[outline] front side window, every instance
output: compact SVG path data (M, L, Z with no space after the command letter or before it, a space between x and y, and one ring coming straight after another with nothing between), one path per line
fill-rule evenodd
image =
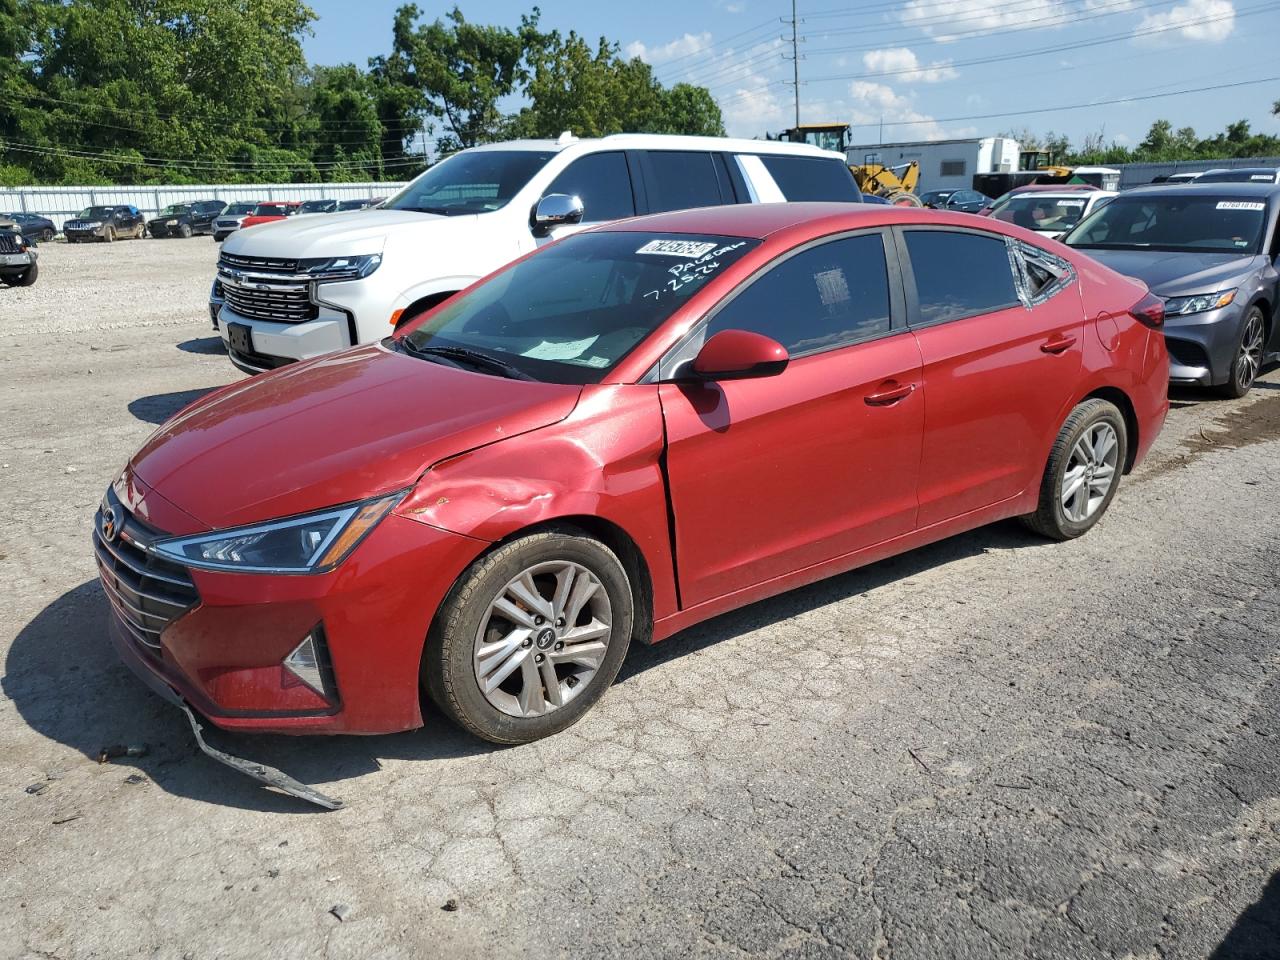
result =
M413 355L491 372L500 363L524 377L555 383L595 383L711 279L759 244L758 240L716 236L638 232L586 232L569 237L508 268L480 286L447 302L425 323L405 336L400 346Z
M1170 196L1120 196L1090 214L1062 241L1071 246L1086 249L1148 249L1178 252L1207 252L1255 254L1260 251L1267 210L1266 202L1255 197L1212 196L1183 194Z
M574 161L556 177L545 194L562 194L580 197L584 208L584 221L593 223L606 222L634 216L635 208L629 171L624 154L616 151L592 154Z
M235 203L228 206L223 212L228 215L249 215L254 209L256 204L246 203Z
M554 155L554 151L494 150L473 150L454 154L432 167L379 207L383 209L407 210L452 216L490 212L506 205Z
M891 328L888 280L883 240L879 232L829 241L795 254L752 282L712 318L706 329L707 338L720 330L741 329L768 336L782 344L793 356L813 353L887 333Z
M1017 305L1019 299L1008 251L1004 239L972 233L935 230L906 230L904 235L916 286L919 323L936 323L994 311Z
M719 179L714 168L714 159L709 152L651 151L646 154L648 166L647 186L649 210L653 213L715 205L726 202L721 196Z
M78 219L85 220L103 220L108 219L112 216L113 208L102 206L91 206L81 211L78 215Z
M302 203L299 209L300 213L317 213L330 211L334 206L334 202L327 200L310 200Z
M858 201L860 193L848 167L840 160L772 155L761 155L763 164L788 201Z

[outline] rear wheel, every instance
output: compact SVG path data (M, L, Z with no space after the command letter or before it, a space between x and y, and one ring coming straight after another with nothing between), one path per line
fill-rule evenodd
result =
M433 701L462 727L491 742L511 744L532 741L564 730L584 715L603 695L616 676L630 642L634 613L630 583L622 563L607 546L572 528L523 536L476 561L451 589L430 631L422 664L423 681Z
M110 226L105 228L103 236L104 242L111 243L115 240L115 235L114 228Z
M1127 459L1128 440L1126 423L1120 410L1108 401L1094 398L1083 402L1074 409L1063 425L1051 451L1042 480L1037 512L1021 518L1028 528L1051 539L1065 540L1081 536L1095 525L1105 512L1116 493Z
M1261 368L1265 349L1265 323L1261 308L1254 306L1247 311L1242 326L1240 339L1230 368L1228 382L1218 387L1219 393L1230 398L1242 398L1249 392Z

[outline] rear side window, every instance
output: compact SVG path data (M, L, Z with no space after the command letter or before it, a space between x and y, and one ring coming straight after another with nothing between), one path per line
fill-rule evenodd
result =
M920 323L935 323L994 311L1018 304L1019 300L1008 250L1003 239L962 232L910 230L904 232L916 288Z
M722 198L720 182L711 154L705 152L663 151L648 151L646 155L647 168L646 183L649 211L653 213L715 205L725 202L733 202L732 198Z
M813 158L762 155L761 159L765 167L788 201L844 201L857 202L861 197L848 167L842 161Z
M834 240L797 253L758 278L712 318L706 332L708 337L721 330L738 329L756 332L777 340L793 355L817 352L889 332L891 325L887 269L882 237L877 233Z
M620 152L601 152L577 159L558 175L546 192L579 196L583 203L585 222L605 222L633 216L635 212L630 175L624 154Z

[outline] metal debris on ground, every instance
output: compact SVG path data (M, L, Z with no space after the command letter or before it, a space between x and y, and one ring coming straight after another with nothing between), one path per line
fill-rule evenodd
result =
M333 906L329 912L341 922L344 922L351 912L351 908L346 904L339 903Z
M25 789L25 792L33 795L37 795L45 791L48 786L48 782L39 782L28 785Z
M130 745L114 745L102 747L98 755L98 763L105 763L112 759L123 756L132 757L143 757L149 753L149 744L132 744Z
M453 898L450 898L443 904L441 909L447 912L455 912L460 908L457 900Z
M146 777L137 773L132 773L124 779L125 784L137 785L146 782Z

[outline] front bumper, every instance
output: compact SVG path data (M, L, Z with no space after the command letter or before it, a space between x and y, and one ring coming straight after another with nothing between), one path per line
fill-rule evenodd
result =
M125 662L165 699L186 701L219 728L290 734L390 733L422 726L418 677L423 646L433 614L454 580L486 544L393 514L385 519L334 572L317 576L242 574L190 570L200 596L197 604L162 629L158 651L138 642L114 607L111 612L113 640ZM281 663L307 634L321 630L334 680L324 697L288 672ZM160 497L147 493L151 518L164 509Z
M0 254L0 276L18 276L23 274L38 260L38 255L33 249L22 253Z
M1208 387L1226 383L1230 377L1230 369L1238 347L1246 304L1234 302L1222 309L1184 316L1166 317L1163 330L1170 357L1170 383Z
M96 239L100 239L104 237L105 233L105 226L89 229L82 229L64 228L64 238L70 241Z

